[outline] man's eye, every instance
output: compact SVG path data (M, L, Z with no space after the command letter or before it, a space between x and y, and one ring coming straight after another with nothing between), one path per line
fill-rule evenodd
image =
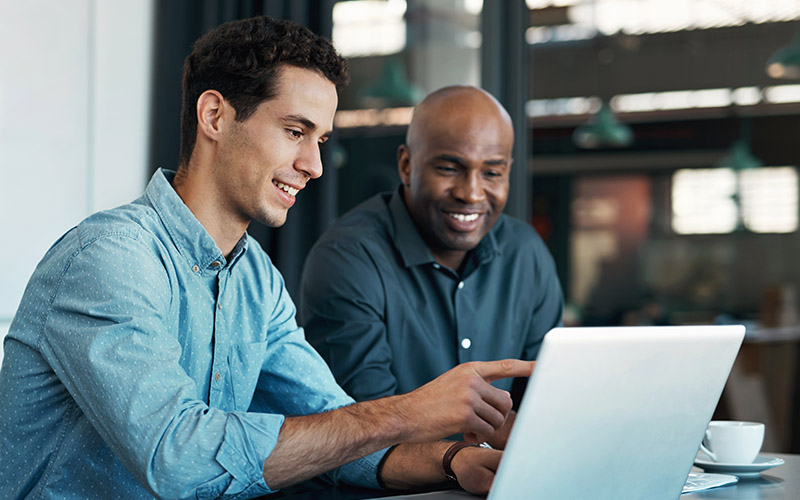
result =
M453 167L447 166L436 166L435 169L440 172L445 173L453 173L457 172L457 169Z
M303 135L303 133L297 130L293 129L287 129L287 132L294 138L301 138Z
M498 171L486 171L484 175L491 178L500 177L502 176L502 173Z

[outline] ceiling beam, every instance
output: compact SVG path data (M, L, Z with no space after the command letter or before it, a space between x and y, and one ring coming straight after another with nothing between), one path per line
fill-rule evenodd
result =
M529 68L529 96L535 99L547 99L596 95L605 98L621 94L719 88L760 87L789 83L800 83L796 81L771 79L765 72L766 61L776 50L789 44L800 27L800 21L778 23L748 24L732 27L640 35L619 34L572 42L554 42L529 46L533 61Z

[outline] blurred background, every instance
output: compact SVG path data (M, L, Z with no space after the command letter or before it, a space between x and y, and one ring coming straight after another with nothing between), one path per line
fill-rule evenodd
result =
M250 230L274 259L293 293L308 249L332 220L370 195L396 187L395 156L415 104L428 92L449 84L479 85L496 95L510 111L515 124L515 157L508 213L534 224L554 255L567 302L566 325L613 325L746 323L749 333L716 416L765 421L768 431L765 449L800 453L800 377L796 365L800 332L797 289L800 284L798 182L800 119L800 0L259 0L0 0L0 169L0 222L4 270L0 285L0 336L6 331L33 268L54 239L91 212L116 206L138 197L155 168L176 168L179 144L180 78L183 60L197 36L224 21L260 14L295 20L328 37L350 62L352 84L341 94L335 134L324 151L325 175L304 192L284 228L271 229L253 224Z

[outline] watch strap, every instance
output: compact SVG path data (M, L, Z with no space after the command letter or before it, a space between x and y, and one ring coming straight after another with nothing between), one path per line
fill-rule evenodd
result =
M451 464L454 457L459 451L467 447L479 447L479 445L461 441L453 444L448 448L443 457L442 464L445 476L450 482L459 487L458 479L452 468Z

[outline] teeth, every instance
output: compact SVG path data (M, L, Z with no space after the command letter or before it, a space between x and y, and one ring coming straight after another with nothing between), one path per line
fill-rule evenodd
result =
M459 221L464 222L470 222L475 220L478 218L479 214L475 213L476 214L464 214L450 213L449 216Z
M287 193L292 196L294 196L300 191L297 189L292 187L282 183L283 182L275 182L276 185Z

